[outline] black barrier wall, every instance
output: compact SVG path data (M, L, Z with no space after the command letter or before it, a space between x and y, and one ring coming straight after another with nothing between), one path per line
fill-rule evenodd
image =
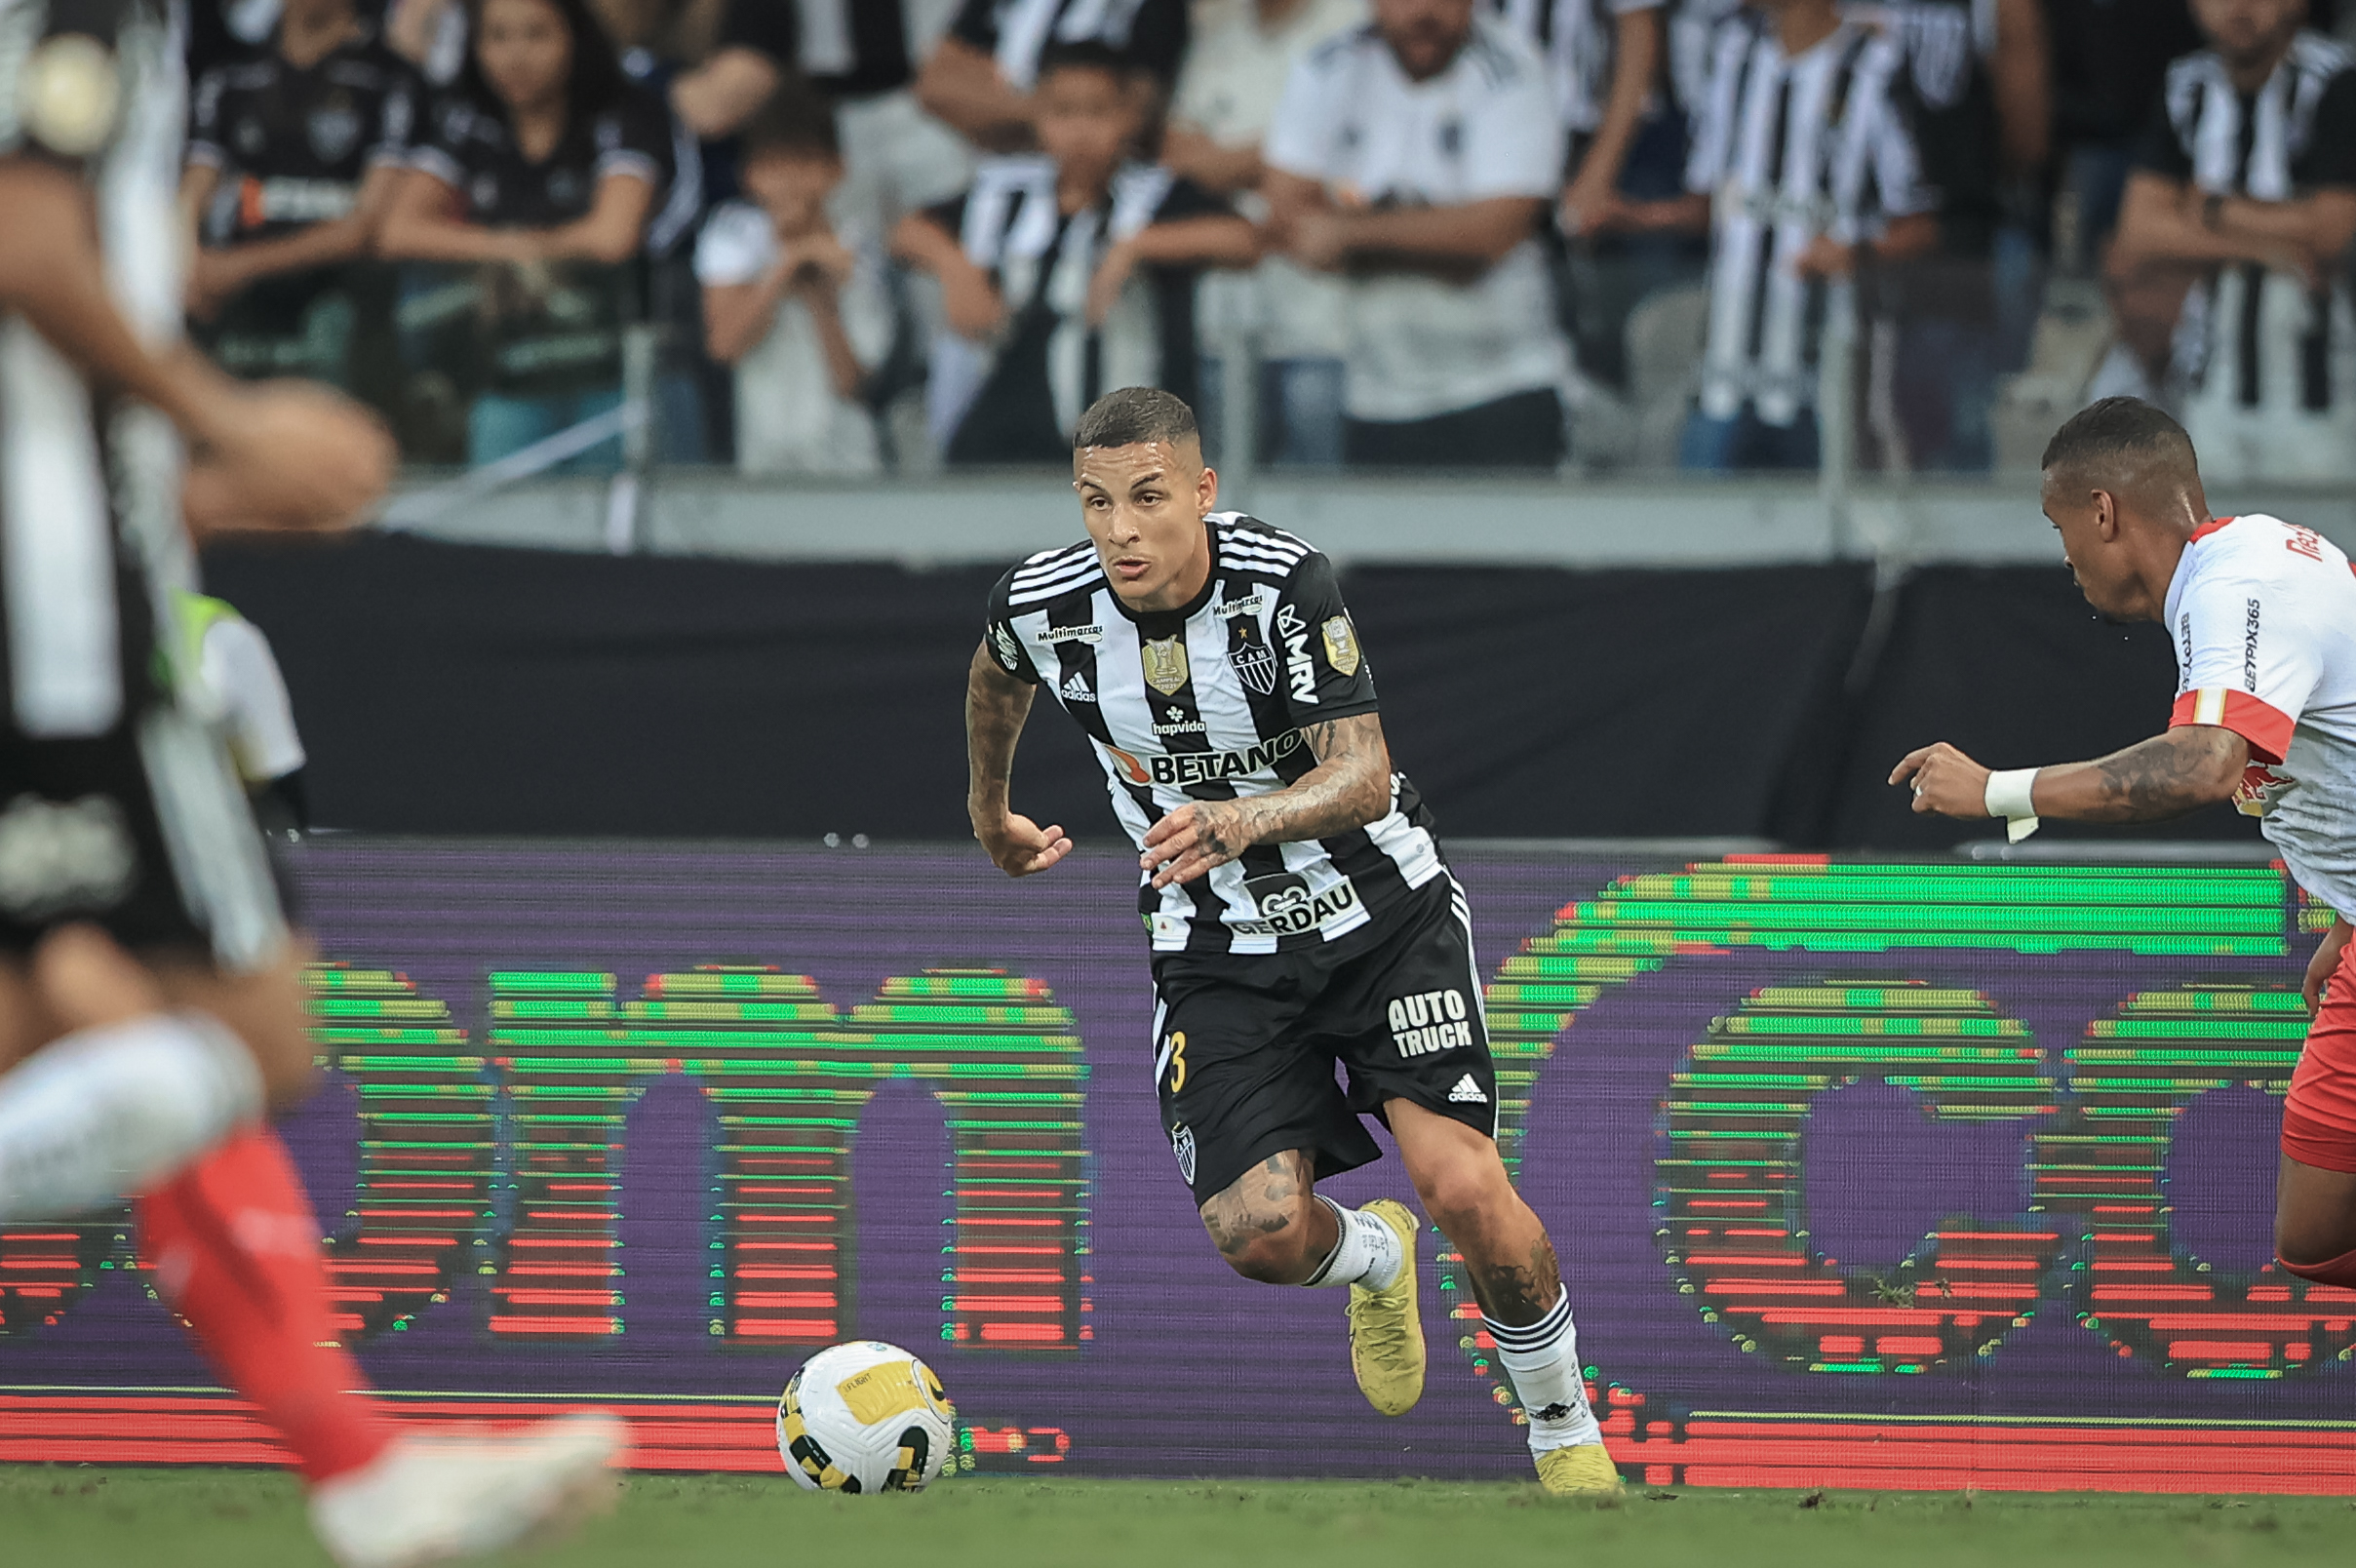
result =
M383 832L692 836L964 838L962 692L994 569L792 565L502 550L370 535L326 546L236 545L208 555L208 586L245 611L276 645L312 760L308 787L321 824ZM1799 844L1940 849L1985 831L1909 815L1906 797L1880 782L1904 749L1944 737L1997 766L2072 760L2128 745L2165 725L2176 676L2161 630L2100 623L2060 568L1926 568L1877 603L1865 565L1674 571L1370 568L1344 573L1343 587L1375 667L1394 759L1425 788L1447 834L1462 837L1747 836ZM1097 772L1074 727L1043 703L1022 744L1017 807L1089 838L1114 834ZM2255 838L2254 829L2223 807L2134 837Z

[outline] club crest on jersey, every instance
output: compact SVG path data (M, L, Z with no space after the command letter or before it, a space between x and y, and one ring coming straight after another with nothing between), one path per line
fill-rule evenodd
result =
M1176 637L1143 642L1140 650L1144 678L1149 686L1166 696L1174 694L1189 682L1190 674L1188 658L1183 641Z
M1256 637L1249 637L1230 651L1230 662L1237 677L1249 690L1263 696L1273 695L1276 681L1277 665L1274 650Z
M1324 648L1328 662L1337 673L1347 677L1355 674L1360 665L1361 653L1355 637L1355 630L1347 614L1332 616L1323 623L1321 630Z
M342 162L357 147L363 129L361 117L348 98L339 95L307 117L306 130L312 149L321 162L332 164Z

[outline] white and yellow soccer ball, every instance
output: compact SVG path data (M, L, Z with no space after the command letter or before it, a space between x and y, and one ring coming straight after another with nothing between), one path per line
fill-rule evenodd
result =
M785 1387L776 1417L778 1446L789 1473L803 1488L857 1494L895 1490L918 1491L939 1475L955 1442L955 1412L938 1378L924 1363L900 1348L875 1340L836 1345L807 1359Z

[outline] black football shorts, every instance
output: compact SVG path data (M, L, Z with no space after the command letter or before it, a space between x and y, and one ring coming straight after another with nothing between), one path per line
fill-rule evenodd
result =
M1386 1100L1401 1098L1495 1136L1497 1093L1464 893L1443 874L1379 917L1370 926L1333 943L1260 956L1166 954L1155 956L1155 1061L1163 1125L1180 1169L1199 1206L1268 1157L1287 1150L1308 1150L1320 1178L1374 1161L1381 1153L1360 1116L1382 1117Z
M250 969L277 953L286 931L283 909L262 840L216 735L195 720L164 708L106 735L87 739L27 741L16 732L0 737L0 954L28 952L50 928L88 920L134 951L165 951L210 960L231 973Z
M175 953L211 960L231 973L253 969L283 950L286 920L263 844L224 746L211 725L183 708L155 673L157 639L143 583L125 568L115 604L102 607L121 638L107 676L112 695L95 703L97 718L78 725L39 717L54 710L28 696L22 664L57 628L42 624L47 607L0 572L0 955L22 955L59 924L90 921L132 950ZM75 668L50 659L50 673Z

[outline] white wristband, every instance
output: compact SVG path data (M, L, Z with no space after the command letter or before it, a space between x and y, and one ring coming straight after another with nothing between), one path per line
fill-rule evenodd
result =
M2033 803L2033 787L2038 768L1991 771L1984 790L1983 804L1988 816L2008 819L2008 841L2018 843L2036 831L2039 825Z

